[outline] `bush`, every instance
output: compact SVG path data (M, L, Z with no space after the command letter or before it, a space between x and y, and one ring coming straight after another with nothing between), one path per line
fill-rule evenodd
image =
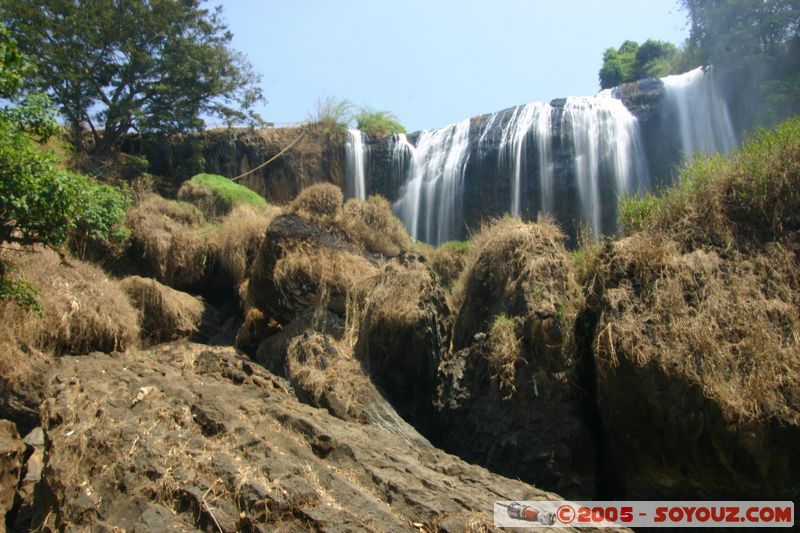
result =
M366 200L352 199L347 202L344 207L341 225L350 238L366 251L381 254L387 257L396 257L401 251L410 249L410 240L403 224L392 212L389 202L384 197L373 195Z
M342 212L343 194L340 188L330 183L318 183L303 189L289 206L289 211L310 220L322 223L332 223L338 220Z
M729 245L749 243L754 244L780 238L788 232L800 229L800 179L800 118L792 118L771 131L761 130L736 152L727 156L698 156L682 168L677 186L667 189L658 195L622 201L620 220L623 231L630 232L647 229L664 231L689 244Z
M245 204L257 207L264 207L268 204L265 199L250 189L222 176L204 173L196 175L182 185L178 192L178 199L194 204L199 208L210 218L223 216L230 212L236 206Z
M398 122L396 117L388 111L382 110L374 110L367 108L362 108L359 113L355 114L353 117L357 124L357 128L368 135L378 137L383 137L395 134L402 134L406 133L405 128Z

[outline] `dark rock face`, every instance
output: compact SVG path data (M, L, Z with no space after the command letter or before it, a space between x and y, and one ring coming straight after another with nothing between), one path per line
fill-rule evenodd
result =
M368 373L382 389L400 414L425 431L432 421L431 402L437 368L449 344L449 311L443 292L434 279L434 275L421 256L414 254L402 254L383 267L378 281L367 297L366 309L360 327L355 352Z
M14 505L24 460L25 445L17 432L14 424L7 420L0 420L0 519L0 532L5 532L6 521L5 517Z
M429 530L472 522L481 528L492 528L491 505L495 499L556 499L560 497L473 466L433 448L407 426L392 432L378 426L342 420L296 400L285 382L227 348L211 348L186 343L158 346L149 360L130 355L62 357L50 379L43 410L46 461L35 527L44 525L58 529L120 528L130 531L204 530L237 531L295 530L407 531L412 523Z

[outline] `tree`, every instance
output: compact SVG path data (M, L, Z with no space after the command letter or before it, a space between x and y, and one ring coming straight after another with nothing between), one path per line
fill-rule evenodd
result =
M681 54L674 44L663 41L649 39L641 45L634 41L627 40L617 49L612 47L605 50L603 58L603 64L599 72L600 84L603 89L614 87L622 83L628 83L649 77L661 77L673 73L681 59Z
M262 97L258 77L244 57L229 48L232 35L221 20L221 6L209 11L200 7L201 0L0 0L0 7L6 25L22 50L38 68L27 88L48 92L73 130L77 149L83 149L82 132L86 128L90 129L97 151L106 151L118 147L130 131L167 133L203 128L203 116L223 119L228 122L261 120L251 109Z

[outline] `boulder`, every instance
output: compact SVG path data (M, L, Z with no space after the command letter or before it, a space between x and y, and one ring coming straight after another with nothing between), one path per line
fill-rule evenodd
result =
M467 522L482 530L492 528L492 502L498 499L559 499L556 495L468 464L419 440L412 443L377 426L338 419L324 410L298 402L284 380L273 375L230 349L182 343L158 346L149 360L127 354L62 357L51 375L43 408L46 454L44 485L50 498L43 499L36 524L58 529L191 530L195 529L229 531L305 530L400 531L413 527L431 530L446 522L449 528Z
M0 532L4 533L6 529L6 515L14 506L17 493L18 484L20 480L22 467L24 460L25 444L21 440L14 424L8 420L0 420L0 518Z
M445 296L423 256L409 252L385 264L375 285L367 297L359 330L355 351L366 371L384 392L387 398L402 416L419 428L424 428L432 423L432 398L438 365L449 345L448 325L450 316Z

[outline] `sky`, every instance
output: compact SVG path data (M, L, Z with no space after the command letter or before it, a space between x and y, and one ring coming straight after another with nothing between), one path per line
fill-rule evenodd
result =
M318 98L346 99L355 105L391 111L409 131L438 128L469 117L535 101L549 101L558 97L594 95L599 89L598 75L604 49L618 46L625 40L661 39L681 45L689 34L685 13L674 0L327 0L214 0L207 5L223 5L223 17L233 34L232 47L245 54L262 77L261 83L267 103L257 109L265 119L280 125L306 120L315 109Z

